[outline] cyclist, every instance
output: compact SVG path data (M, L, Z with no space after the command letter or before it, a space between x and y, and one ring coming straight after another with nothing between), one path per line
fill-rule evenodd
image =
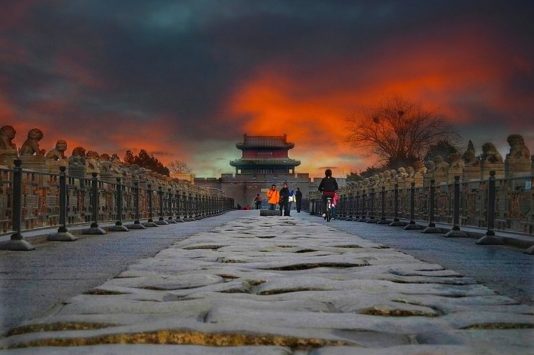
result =
M334 198L335 193L338 189L338 185L336 179L332 177L332 173L331 169L325 169L325 176L322 180L320 184L318 189L322 192L322 195L323 217L326 218L326 212L327 197Z

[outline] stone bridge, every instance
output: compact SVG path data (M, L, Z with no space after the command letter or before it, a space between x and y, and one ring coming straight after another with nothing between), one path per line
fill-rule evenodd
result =
M199 187L120 162L117 158L95 154L76 148L71 158L64 157L65 141L61 141L48 155L37 146L43 132L32 130L20 151L12 145L13 129L2 127L0 153L1 163L0 208L3 232L12 235L0 244L3 250L31 250L35 248L22 235L44 228L56 229L46 237L52 241L76 241L73 229L86 234L133 235L141 250L156 237L171 241L152 252L123 264L90 288L77 289L76 280L83 271L78 265L67 265L75 280L70 285L77 291L57 301L51 311L35 313L21 324L9 327L0 341L0 354L77 354L98 353L121 354L171 353L198 354L416 354L427 353L454 354L524 354L533 351L534 307L496 292L471 277L432 262L425 262L405 253L340 230L317 219L298 217L259 217L254 210L220 215L233 208L233 201L219 191ZM443 232L438 222L451 223L451 237L463 237L469 225L486 228L485 244L503 242L495 233L504 230L532 234L533 206L531 161L527 172L527 149L516 136L511 139L511 151L505 162L492 147L485 146L483 156L471 159L470 151L450 166L439 159L426 169L389 171L343 189L337 211L339 219L391 224L411 229L423 225L427 232ZM115 243L111 238L90 237L74 243L41 243L33 253L0 252L3 273L12 277L3 281L25 296L14 300L1 310L8 313L40 292L28 286L44 276L59 282L54 270L20 271L23 255L35 256L30 266L58 264L67 247L85 244L80 256L94 260L97 256L91 241ZM210 221L229 216L223 223L177 238L177 232L205 217ZM310 195L309 213L322 213L319 196ZM121 248L112 248L114 257L121 256ZM109 257L105 250L98 258Z
M332 228L327 224L296 217L259 217L256 211L235 211L241 215L228 223L177 242L153 256L139 260L107 281L65 301L51 312L12 328L0 342L6 354L86 354L91 353L124 354L174 353L185 354L449 354L525 354L533 350L534 308L497 293L471 278L433 263L425 262L390 248ZM179 226L168 225L169 230Z

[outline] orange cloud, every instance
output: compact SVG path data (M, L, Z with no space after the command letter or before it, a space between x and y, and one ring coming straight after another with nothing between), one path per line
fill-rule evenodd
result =
M238 88L228 106L229 120L239 119L242 124L242 130L250 134L275 134L288 133L290 140L295 141L297 147L292 155L303 160L303 165L300 170L320 174L319 166L337 166L343 171L357 170L377 162L362 149L351 150L345 142L346 132L346 118L362 108L375 105L385 98L398 96L421 103L424 107L444 115L451 124L458 125L479 121L482 117L475 117L463 105L480 104L490 110L508 115L515 104L528 105L534 110L533 100L525 104L525 97L511 98L503 91L503 83L518 71L533 70L528 61L518 59L511 61L509 55L521 58L521 53L506 52L506 45L490 32L479 28L471 28L465 33L466 28L461 27L446 35L428 36L416 42L399 39L377 46L365 59L345 58L332 58L306 75L299 75L298 64L281 62L262 65L251 79Z

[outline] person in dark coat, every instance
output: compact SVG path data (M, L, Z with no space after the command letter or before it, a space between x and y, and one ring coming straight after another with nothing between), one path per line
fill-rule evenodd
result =
M259 193L258 193L255 198L254 201L255 207L256 209L260 209L261 207L262 202L262 198Z
M289 191L287 183L284 183L282 188L279 193L280 195L280 208L283 213L284 216L290 216L289 205L289 201L290 191Z
M295 195L296 205L296 209L299 214L301 209L302 203L302 193L299 188L298 186L296 189Z
M325 176L322 180L318 188L318 190L322 192L322 205L323 217L326 218L326 214L325 213L326 209L327 197L334 198L335 193L338 189L338 185L336 179L332 177L332 173L331 169L325 169Z

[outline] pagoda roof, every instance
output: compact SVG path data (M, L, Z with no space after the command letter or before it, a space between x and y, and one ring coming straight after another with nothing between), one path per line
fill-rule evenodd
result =
M301 162L297 160L285 158L280 159L276 159L270 158L272 159L239 159L230 161L230 165L235 167L252 166L284 166L293 167L297 166L301 164Z
M277 136L250 136L245 134L243 142L235 144L238 149L255 148L279 148L290 149L294 147L294 143L288 142L287 139L287 135Z

